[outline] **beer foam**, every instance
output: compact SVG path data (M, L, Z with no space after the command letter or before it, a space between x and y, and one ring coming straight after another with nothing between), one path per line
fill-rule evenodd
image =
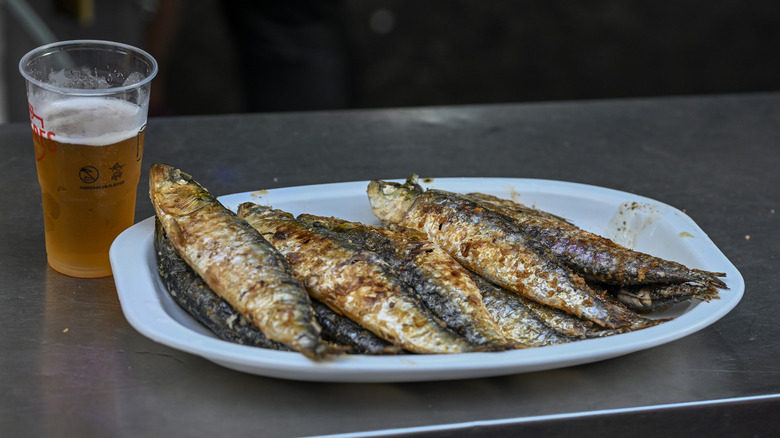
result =
M36 116L41 117L46 131L53 132L56 140L63 143L70 143L97 146L102 146L119 142L137 135L145 123L144 113L140 107L132 103L112 98L80 97L50 102L39 103L34 107Z

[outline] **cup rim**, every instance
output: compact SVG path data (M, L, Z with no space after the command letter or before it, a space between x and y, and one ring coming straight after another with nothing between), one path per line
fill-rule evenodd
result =
M39 87L47 90L64 94L80 96L100 95L113 94L136 89L150 82L156 75L158 71L158 64L155 58L142 49L131 45L107 40L85 39L79 39L75 40L66 40L43 45L33 49L26 53L19 61L19 71L25 80ZM33 57L38 54L48 50L65 46L78 46L81 45L89 45L119 48L134 52L146 59L150 62L152 68L150 73L141 81L128 85L97 89L84 89L55 86L32 77L25 72L25 68Z

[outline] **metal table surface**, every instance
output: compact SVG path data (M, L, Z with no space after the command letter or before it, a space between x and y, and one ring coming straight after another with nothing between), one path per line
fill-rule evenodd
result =
M152 216L146 181L149 163L165 161L190 173L216 195L279 187L382 178L403 178L414 172L430 177L469 176L542 178L591 184L647 196L684 210L739 269L747 285L741 303L717 323L681 340L613 359L560 369L490 378L410 383L316 383L276 379L241 373L162 345L139 334L124 318L112 277L85 281L57 274L46 265L40 199L29 127L23 124L0 125L2 211L0 215L0 277L0 423L5 436L301 436L339 434L402 434L412 436L514 436L520 433L571 434L600 437L622 432L641 436L705 434L773 435L780 430L780 274L778 252L780 237L780 93L622 100L168 118L149 120L136 221Z

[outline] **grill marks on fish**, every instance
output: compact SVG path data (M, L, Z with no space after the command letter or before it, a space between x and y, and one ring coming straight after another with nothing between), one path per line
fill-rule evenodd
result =
M307 292L295 278L287 261L254 229L222 205L188 174L165 164L153 164L150 173L150 197L157 216L177 253L204 281L212 290L257 327L270 339L283 344L312 358L321 358L334 352L333 348L322 341Z
M403 184L373 180L368 187L369 200L375 215L389 226L409 227L423 232L465 267L496 284L533 300L562 310L610 329L625 327L641 328L653 324L628 309L609 300L589 288L584 279L558 263L548 249L535 247L510 217L456 194L430 189L424 192L413 180Z
M357 246L338 234L321 227L309 227L288 213L250 203L239 205L238 214L265 236L289 261L306 286L310 294L337 312L346 316L381 337L409 351L417 353L455 353L479 350L479 346L472 343L445 327L443 322L429 312L416 294L392 273L392 269L376 253Z
M303 223L312 228L321 227L345 237L353 244L376 254L393 269L402 281L416 292L428 308L449 327L472 342L494 350L520 347L508 340L483 304L479 290L470 278L468 271L421 233L411 230L406 230L402 233L336 218L303 214L296 217Z

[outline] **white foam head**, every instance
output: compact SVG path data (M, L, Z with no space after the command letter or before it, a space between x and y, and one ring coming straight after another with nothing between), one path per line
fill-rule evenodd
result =
M34 108L35 114L42 119L47 132L53 132L57 141L64 143L74 143L87 145L100 146L115 143L137 135L145 123L145 112L138 106L132 103L113 98L89 97L77 97L49 102L45 101L37 103Z

